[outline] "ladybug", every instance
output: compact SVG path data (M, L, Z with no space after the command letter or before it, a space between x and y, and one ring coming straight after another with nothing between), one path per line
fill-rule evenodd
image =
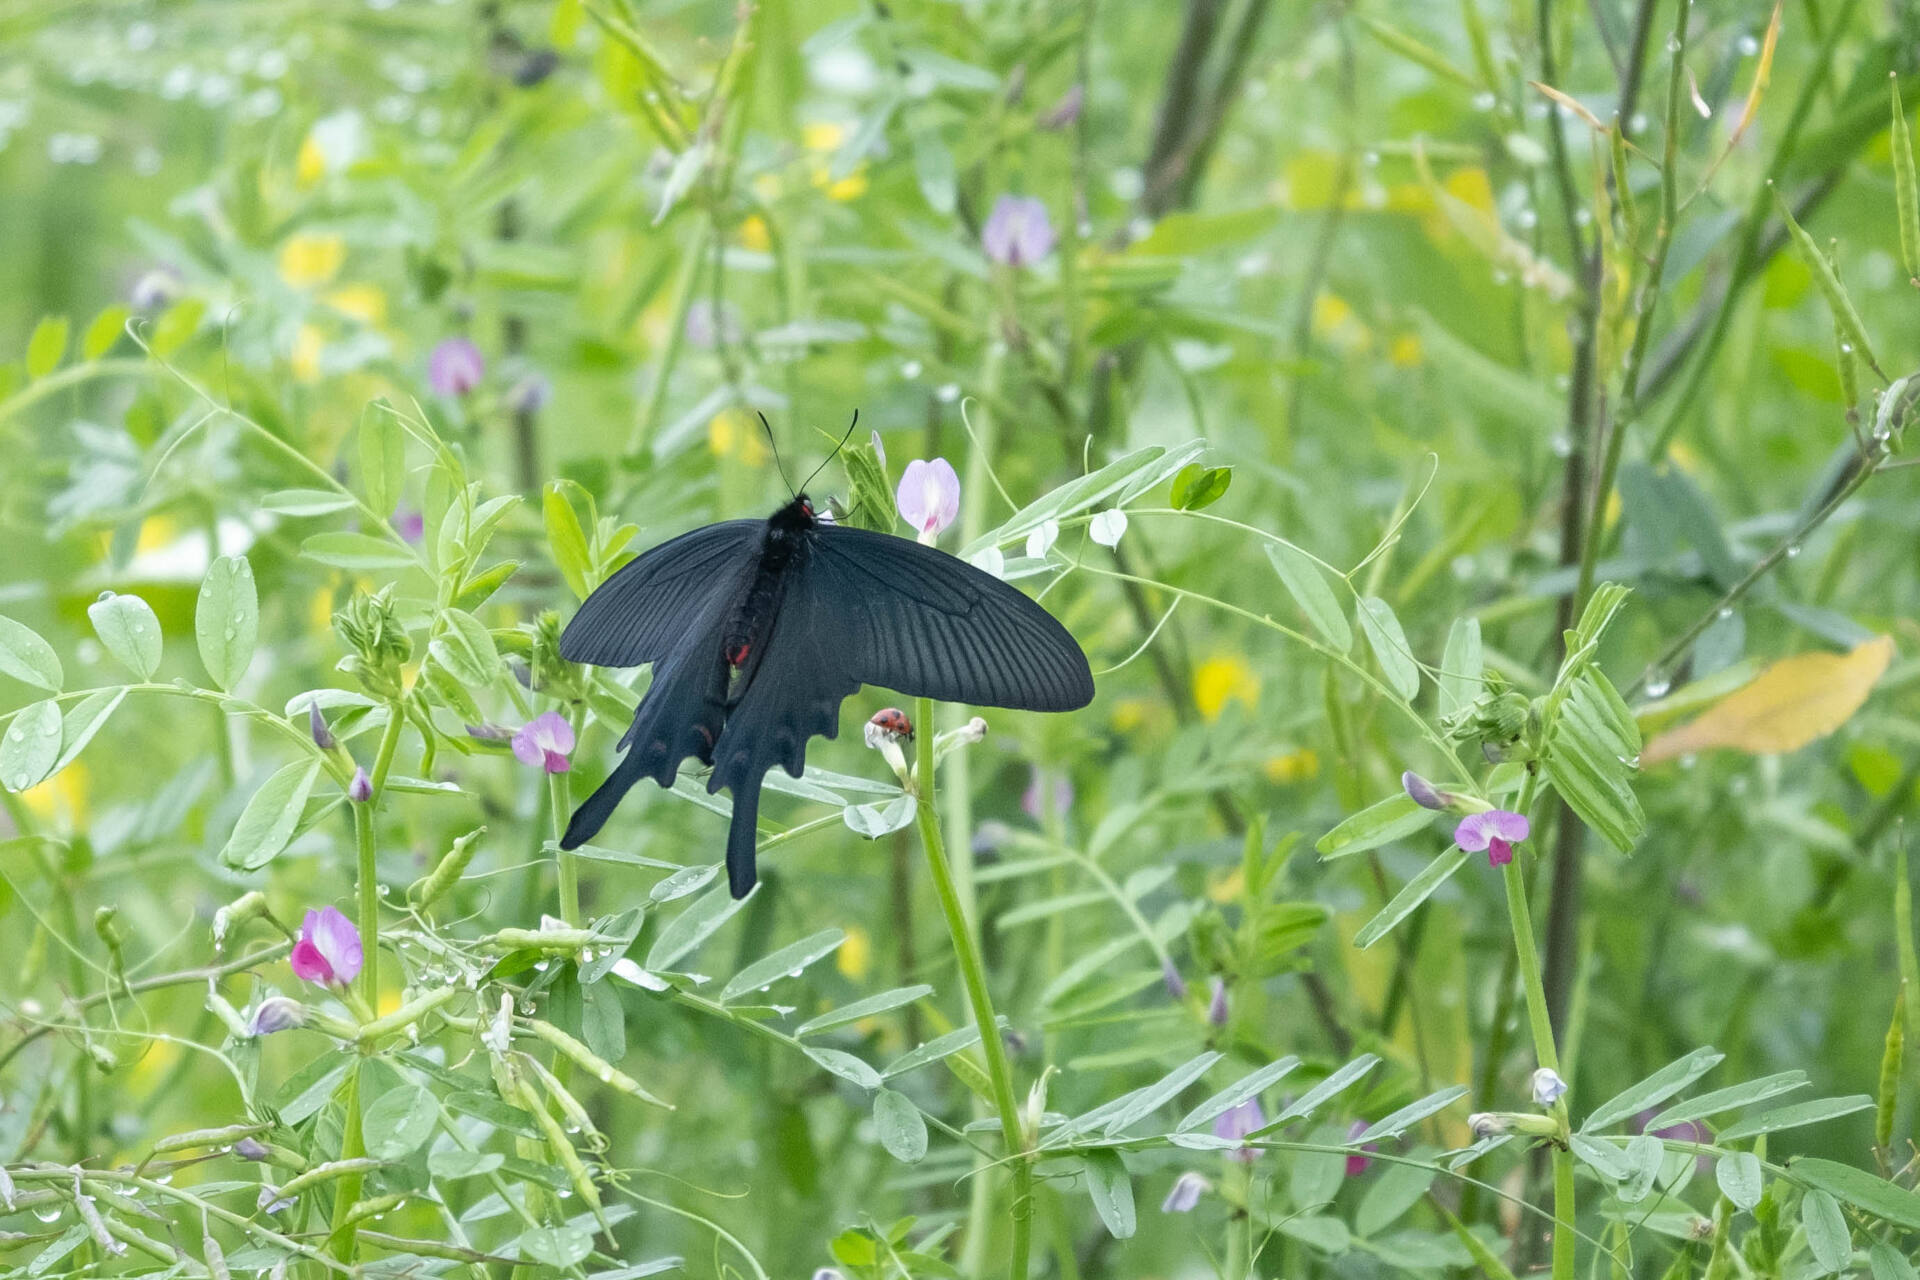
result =
M910 738L914 732L911 722L905 713L897 708L886 708L872 715L870 723L884 732L900 738Z

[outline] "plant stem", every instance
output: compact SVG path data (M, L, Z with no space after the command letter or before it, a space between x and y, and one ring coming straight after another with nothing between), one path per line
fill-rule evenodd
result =
M1000 1034L973 925L964 908L945 851L935 802L933 710L932 699L922 698L916 701L916 771L917 821L931 877L938 894L973 1018L981 1034L981 1046L1005 1145L1012 1160L1012 1191L1011 1195L1012 1245L1009 1272L1010 1280L1026 1280L1030 1242L1032 1199L1032 1164L1026 1144L1005 1046Z
M581 922L578 857L572 850L558 849L556 853L558 899L561 917L569 927L579 927ZM566 773L547 773L546 778L548 789L551 832L557 845L563 834L563 817L569 806L570 797ZM576 739L582 728L577 722L574 726Z

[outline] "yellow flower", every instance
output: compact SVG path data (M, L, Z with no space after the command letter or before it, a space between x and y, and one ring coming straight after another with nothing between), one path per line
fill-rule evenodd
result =
M750 466L759 466L767 460L767 451L759 433L757 422L751 415L737 408L729 408L715 415L709 424L708 441L710 450L716 457L736 459Z
M1464 167L1453 171L1440 183L1447 192L1479 212L1492 215L1495 205L1491 185L1486 170L1478 167Z
M377 326L385 322L387 315L387 297L382 289L375 285L365 282L344 284L325 295L322 300L335 309L369 326Z
M297 381L309 384L318 382L321 376L320 359L325 344L323 332L312 324L303 324L296 333L290 356L291 369Z
M1193 677L1193 690L1195 705L1205 720L1212 721L1218 719L1228 702L1237 701L1250 710L1257 704L1261 681L1245 660L1236 656L1220 656L1209 659L1197 668Z
M1240 897L1246 889L1243 868L1236 866L1231 872L1213 881L1207 888L1207 896L1214 902L1223 904L1231 902Z
M840 202L852 201L865 193L869 185L864 166L845 177L825 184L824 191L828 198Z
M1115 732L1127 733L1137 729L1146 723L1153 705L1145 698L1125 698L1116 703L1111 714L1110 723Z
M849 980L858 981L864 978L870 970L873 950L871 937L867 930L858 925L849 925L846 930L846 939L836 953L835 960L837 970Z
M301 144L296 161L296 182L303 188L310 187L319 182L327 170L327 158L323 148L314 134L310 132Z
M1272 783L1285 784L1306 780L1316 777L1319 771L1319 760L1316 752L1310 748L1302 748L1288 753L1270 758L1263 763L1263 773Z
M88 789L88 772L84 763L77 760L60 773L20 794L22 801L36 817L49 824L63 821L71 824L85 815Z
M1322 293L1315 298L1312 311L1311 326L1314 334L1338 347L1353 349L1364 347L1372 340L1368 326L1358 317L1352 306L1343 299L1331 293Z
M308 618L310 627L315 630L324 633L330 629L333 611L333 593L331 587L323 587L315 592L310 602Z
M281 248L278 261L280 276L294 288L308 288L326 283L336 275L344 262L346 251L345 241L339 236L331 234L297 233L289 238Z
M765 220L756 214L742 221L739 227L739 235L742 246L753 252L768 252L771 243L770 236Z
M155 515L142 522L136 540L136 551L145 553L159 550L172 544L179 535L179 527L176 521L164 515Z
M809 151L820 152L834 151L842 145L846 135L846 126L832 122L816 121L804 125L801 132L802 145Z
M1404 333L1395 337L1390 344L1388 353L1390 362L1397 367L1410 367L1419 365L1423 359L1423 344L1419 336L1413 333Z

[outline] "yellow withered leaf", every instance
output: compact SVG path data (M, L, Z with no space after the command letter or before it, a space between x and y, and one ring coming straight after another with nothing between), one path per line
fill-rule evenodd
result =
M1844 654L1818 652L1801 654L1774 663L1752 681L1718 702L1692 721L1654 737L1642 751L1642 764L1650 764L1713 748L1729 748L1755 754L1790 753L1837 729L1859 709L1893 657L1894 647L1890 636L1880 636Z

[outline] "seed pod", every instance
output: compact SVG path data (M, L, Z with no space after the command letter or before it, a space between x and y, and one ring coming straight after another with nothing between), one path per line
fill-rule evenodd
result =
M555 1074L536 1058L528 1057L528 1062L550 1096L559 1106L571 1131L577 1132L584 1145L596 1152L605 1151L608 1141L594 1124L587 1110Z
M371 1158L361 1157L323 1163L312 1168L290 1180L279 1189L279 1198L291 1199L316 1185L352 1174L364 1174L380 1167L382 1162Z
M558 952L576 952L584 948L607 941L591 929L574 929L532 930L521 928L505 928L483 940L483 944L495 950L510 951L530 948Z
M453 887L464 873L476 850L479 838L486 833L487 828L483 826L455 839L451 848L436 864L429 874L414 882L407 891L409 901L418 908L424 909Z
M1901 1071L1904 1055L1904 1026L1906 1014L1906 986L1903 982L1896 996L1891 1022L1886 1034L1880 1072L1875 1131L1875 1146L1883 1150L1890 1147L1899 1092Z
M605 1229L601 1198L589 1171L558 1121L552 1116L524 1077L515 1075L514 1080L520 1105L531 1114L545 1136L550 1152L566 1171L576 1192Z
M584 1044L556 1026L543 1021L531 1020L527 1025L535 1034L577 1065L603 1083L645 1102L671 1110L674 1106L654 1096L635 1080L595 1054Z
M224 1147L245 1138L268 1130L271 1126L264 1123L250 1123L182 1132L164 1137L153 1144L153 1151L157 1154L198 1147Z
M1813 239L1799 224L1776 190L1775 202L1792 238L1809 266L1816 282L1832 310L1836 324L1844 337L1882 380L1886 378L1873 351L1863 323L1832 267Z
M1899 93L1896 73L1890 73L1891 104L1892 108L1890 142L1894 167L1896 198L1903 261L1913 285L1920 288L1920 182L1916 181L1915 163L1907 119Z
M387 1213L404 1203L405 1197L400 1194L388 1194L357 1201L350 1207L342 1225L355 1223Z

